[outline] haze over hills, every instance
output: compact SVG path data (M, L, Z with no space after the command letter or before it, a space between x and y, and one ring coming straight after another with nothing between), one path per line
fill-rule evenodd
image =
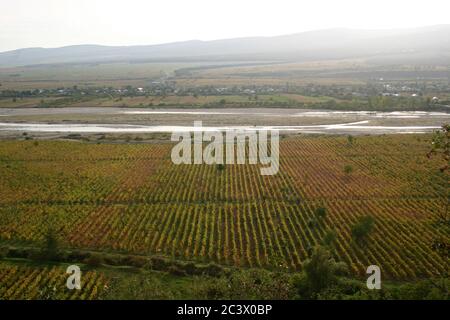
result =
M196 40L157 45L127 46L80 45L57 48L28 48L0 53L0 67L46 64L69 63L83 63L137 61L216 61L259 60L304 61L335 59L362 58L381 63L416 62L448 65L450 61L450 25L438 25L411 29L380 30L326 29L272 37L258 37L205 41Z

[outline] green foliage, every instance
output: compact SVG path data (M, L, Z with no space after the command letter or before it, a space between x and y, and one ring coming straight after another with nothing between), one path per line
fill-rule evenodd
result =
M356 224L351 227L351 232L353 239L359 242L363 240L372 232L374 225L375 221L373 217L371 216L362 216Z
M197 268L200 269L201 273L205 275L217 277L224 273L224 269L219 265L215 263L210 263L205 266L201 268Z
M325 207L322 206L315 209L315 215L319 218L324 219L326 217L327 213L327 211Z
M313 218L312 218L308 220L308 227L313 228L317 227L318 226L318 222L317 219Z
M337 300L450 300L449 289L449 283L448 279L435 280L429 279L411 283L401 284L385 284L381 290L370 290L365 286L365 282L352 279L341 279L338 284L324 291L317 295L317 299Z
M123 274L116 276L105 299L137 300L152 299L221 299L290 299L294 296L295 292L292 281L292 276L286 273L274 273L266 270L254 269L238 270L218 278L201 275L197 276L188 276L169 273L160 273L139 271L134 274Z
M336 241L337 235L335 231L333 230L328 230L325 235L323 241L323 242L326 246L330 246Z
M42 251L42 258L48 260L55 260L58 258L59 250L59 242L56 230L52 227L49 227L47 231L44 236L44 247Z
M442 129L435 132L432 139L432 147L428 155L430 157L433 155L438 155L442 158L445 163L445 165L439 169L443 172L448 171L450 162L450 124L443 124Z
M450 300L450 283L448 278L446 279L440 279L436 280L432 279L423 280L416 283L409 283L398 286L394 286L388 289L390 293L390 299L425 300Z
M214 278L208 278L203 282L199 281L195 291L195 297L202 299L231 299L236 300L249 299L274 300L289 299L293 297L294 289L290 274L285 273L271 272L265 270L255 269L241 270L233 272L226 277Z
M348 145L351 145L349 146L353 145L353 143L354 139L353 136L349 135L348 135L347 139Z
M182 269L175 265L171 265L170 267L169 265L168 272L169 274L177 276L182 276L186 275L186 272Z
M103 257L99 254L90 254L90 255L85 261L85 263L89 265L89 266L96 267L100 266L104 261L103 262Z
M9 252L9 249L7 248L1 247L0 250L0 259L3 259L8 256Z
M353 171L353 167L350 165L345 165L344 168L344 172L346 175L350 175Z
M296 279L295 284L300 298L305 299L315 299L323 291L335 285L338 281L340 276L341 276L346 272L346 268L345 264L337 262L332 258L330 253L324 248L319 246L314 249L310 259L307 260L304 265L304 272Z
M129 276L119 281L114 282L105 299L124 300L143 300L166 299L174 299L175 297L172 291L160 277L147 273L145 274L140 274L133 276Z

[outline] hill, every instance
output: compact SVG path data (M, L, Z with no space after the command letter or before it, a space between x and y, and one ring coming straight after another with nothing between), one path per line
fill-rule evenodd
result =
M446 64L450 61L450 25L438 25L411 29L380 30L326 29L272 37L258 37L205 41L196 40L156 45L132 46L114 46L84 45L70 46L58 48L28 48L0 53L0 67L6 67L45 64L70 63L123 62L162 61L219 61L270 60L293 61L299 62L317 60L363 58L380 63L412 62Z

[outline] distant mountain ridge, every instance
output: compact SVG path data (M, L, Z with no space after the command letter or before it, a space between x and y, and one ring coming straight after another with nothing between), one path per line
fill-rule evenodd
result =
M356 58L386 59L394 61L410 60L437 61L450 63L450 25L438 25L411 29L375 30L331 29L305 32L294 34L270 37L256 37L206 41L195 40L155 45L123 46L80 45L55 48L29 48L10 51L0 53L0 67L46 64L71 63L88 63L151 60L158 61L199 60L209 61L214 60L282 60L299 61Z

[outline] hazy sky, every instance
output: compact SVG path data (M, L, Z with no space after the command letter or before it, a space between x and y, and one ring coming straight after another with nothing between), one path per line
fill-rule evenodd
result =
M361 28L387 28L410 27L450 23L450 0L409 1L387 0L238 0L75 0L2 0L0 4L0 51L26 47L55 47L76 44L94 44L117 45L151 44L195 39L206 40L251 36L267 36L293 33L310 30L338 27Z

